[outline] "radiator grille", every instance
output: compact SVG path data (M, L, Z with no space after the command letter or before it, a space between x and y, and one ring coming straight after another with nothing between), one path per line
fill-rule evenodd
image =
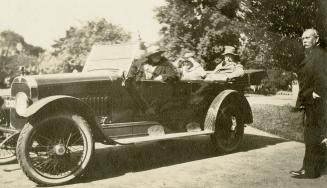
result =
M105 116L109 116L110 114L110 102L109 97L105 96L100 96L98 97L89 97L81 98L81 100L89 105L94 111L97 115Z

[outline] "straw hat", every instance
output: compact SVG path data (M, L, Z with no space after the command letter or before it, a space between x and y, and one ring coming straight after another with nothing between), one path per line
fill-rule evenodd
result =
M195 54L192 52L186 52L184 55L185 58L194 57Z
M223 54L221 55L225 55L229 54L237 56L239 56L236 51L236 48L232 46L225 46L225 50Z
M165 52L165 51L158 46L154 45L152 47L151 45L148 49L147 47L146 54L147 58L148 57L155 54L161 54Z

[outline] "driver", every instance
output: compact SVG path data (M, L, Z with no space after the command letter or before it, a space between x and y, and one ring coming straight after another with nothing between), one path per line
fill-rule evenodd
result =
M127 76L128 79L135 79L136 81L145 80L153 80L170 81L177 80L179 79L177 71L172 64L168 62L168 59L161 55L165 52L157 46L152 46L147 49L147 52L145 58L138 60L134 61L131 66L131 67Z

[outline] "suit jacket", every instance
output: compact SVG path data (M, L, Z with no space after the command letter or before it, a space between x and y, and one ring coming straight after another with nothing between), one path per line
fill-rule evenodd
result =
M318 94L323 100L327 100L327 52L323 49L319 47L313 47L313 48L306 50L306 55L304 59L300 65L300 69L298 73L299 81L299 92L297 102L297 107L309 105L313 104L313 100L312 93L314 92Z
M236 62L232 62L226 63L223 61L222 63L218 64L213 72L218 73L226 73L230 79L231 78L240 77L244 75L244 69L242 64Z
M306 54L304 59L301 63L301 67L298 73L299 79L299 92L296 105L297 107L304 106L309 109L313 109L313 111L308 113L314 113L314 116L317 121L319 125L322 129L324 137L327 138L327 52L323 49L319 47L315 47L306 50L305 54ZM318 99L313 99L313 91L321 97Z

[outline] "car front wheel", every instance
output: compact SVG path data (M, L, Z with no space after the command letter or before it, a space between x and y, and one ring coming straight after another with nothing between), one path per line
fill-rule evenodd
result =
M77 114L64 113L62 114L56 114L44 119L39 120L34 123L30 122L25 125L18 139L17 148L17 157L22 169L29 179L41 185L57 185L65 183L81 175L90 161L94 150L94 143L90 127L86 120Z
M242 140L244 133L244 124L241 117L240 111L238 107L233 101L229 100L223 102L221 107L219 108L216 120L215 129L215 131L211 138L217 150L224 152L231 152L236 150L239 146Z

